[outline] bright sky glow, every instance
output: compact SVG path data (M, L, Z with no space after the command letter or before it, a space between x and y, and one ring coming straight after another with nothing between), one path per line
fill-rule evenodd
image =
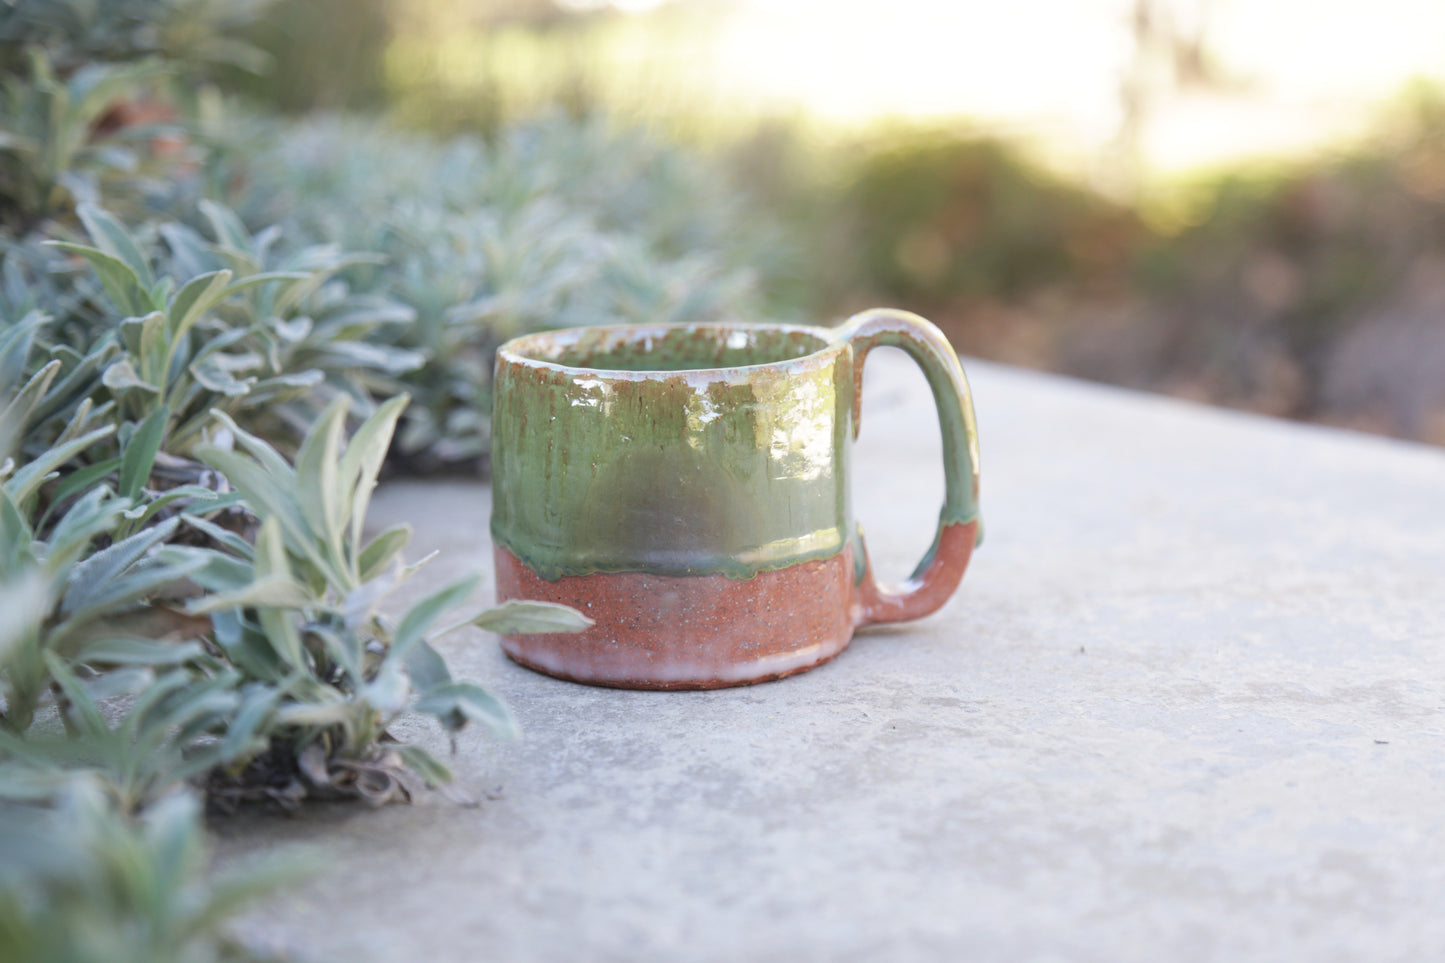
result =
M1122 127L1121 85L1138 63L1129 23L1136 0L671 0L563 0L579 10L609 5L643 15L608 24L589 48L529 60L522 43L479 53L476 33L442 28L397 61L430 65L454 83L481 83L489 71L502 71L516 84L538 83L543 72L585 62L594 94L618 109L688 118L806 113L829 125L851 127L886 118L921 119L964 118L993 132L1030 141L1056 158L1105 164ZM1145 171L1166 173L1261 156L1291 155L1358 138L1370 130L1381 106L1415 77L1445 82L1445 0L1155 0L1177 24L1207 23L1207 49L1218 64L1221 84L1183 89L1171 84L1163 50L1153 51L1152 102L1137 142Z
M1134 50L1127 24L1134 0L743 0L712 38L705 71L723 99L764 107L801 107L826 120L848 123L884 116L925 117L968 116L1002 129L1078 148L1098 148L1117 133L1120 114L1118 91ZM1296 150L1359 134L1373 108L1415 76L1445 80L1445 0L1171 0L1171 11L1181 21L1207 17L1210 41L1231 83L1228 91L1172 93L1160 100L1145 136L1145 153L1154 165L1167 169L1229 159L1244 154ZM624 0L632 9L655 5L655 0Z

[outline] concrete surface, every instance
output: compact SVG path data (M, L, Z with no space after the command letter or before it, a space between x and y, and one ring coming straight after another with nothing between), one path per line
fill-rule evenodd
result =
M1222 412L972 362L982 442L986 540L954 601L928 621L860 637L833 664L775 684L706 693L626 693L554 681L507 663L491 636L456 636L447 648L457 672L490 685L512 705L526 736L503 746L467 733L454 760L465 785L489 798L472 810L433 794L406 808L314 808L295 818L250 817L220 825L224 857L301 841L320 845L330 871L252 918L253 933L318 958L440 962L485 960L954 961L1440 960L1445 956L1445 452ZM869 373L857 493L877 568L902 575L928 542L941 484L928 397L907 366L880 356ZM439 547L427 585L488 562L486 488L458 483L398 483L378 492L373 524L410 520L419 531L409 558ZM422 724L409 731L437 746L443 742Z

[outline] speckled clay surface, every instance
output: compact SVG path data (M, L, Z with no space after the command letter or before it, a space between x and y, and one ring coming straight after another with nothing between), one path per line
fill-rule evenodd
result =
M574 606L595 620L594 628L575 636L518 636L504 640L505 652L524 665L574 681L638 688L710 688L769 680L804 670L841 652L857 625L918 618L938 608L957 587L979 537L977 450L972 408L962 370L943 336L926 321L903 312L880 310L861 313L837 330L785 325L630 326L578 329L517 338L498 351L493 418L493 532L500 598L544 599ZM858 427L863 362L872 347L900 346L921 365L933 391L943 432L946 494L935 543L908 582L895 589L875 584L850 504L848 455Z
M849 548L828 559L804 562L740 579L721 574L681 576L639 572L565 576L552 583L542 578L500 545L494 549L498 596L561 602L576 607L597 622L590 630L576 634L519 636L503 639L503 650L517 662L558 677L615 687L655 689L706 689L776 679L810 668L840 653L853 635L853 565Z

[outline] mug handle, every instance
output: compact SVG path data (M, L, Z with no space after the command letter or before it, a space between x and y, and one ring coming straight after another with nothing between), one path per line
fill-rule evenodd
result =
M888 623L920 618L940 608L957 588L977 544L982 540L978 501L979 476L977 427L968 384L955 352L939 329L920 316L902 310L873 309L851 316L838 330L840 337L849 343L853 358L853 436L857 438L861 408L863 367L868 353L877 346L901 347L921 366L935 398L942 434L945 481L945 498L934 543L909 578L900 586L880 586L875 580L860 530L864 570L857 588L854 606L854 625Z

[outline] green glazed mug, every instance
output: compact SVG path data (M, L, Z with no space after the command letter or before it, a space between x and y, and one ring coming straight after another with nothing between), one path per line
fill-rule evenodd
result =
M866 310L835 329L779 324L716 324L592 327L528 335L505 343L497 353L492 421L493 536L498 600L535 599L571 605L595 621L584 633L503 637L504 652L524 666L577 682L632 688L710 688L766 681L806 670L840 653L859 626L920 618L939 608L957 588L979 538L977 437L971 400L962 368L944 336L928 321L904 311ZM876 584L850 503L849 455L858 427L863 364L870 349L885 345L901 347L923 368L938 408L943 438L945 499L934 543L907 583L893 588Z

